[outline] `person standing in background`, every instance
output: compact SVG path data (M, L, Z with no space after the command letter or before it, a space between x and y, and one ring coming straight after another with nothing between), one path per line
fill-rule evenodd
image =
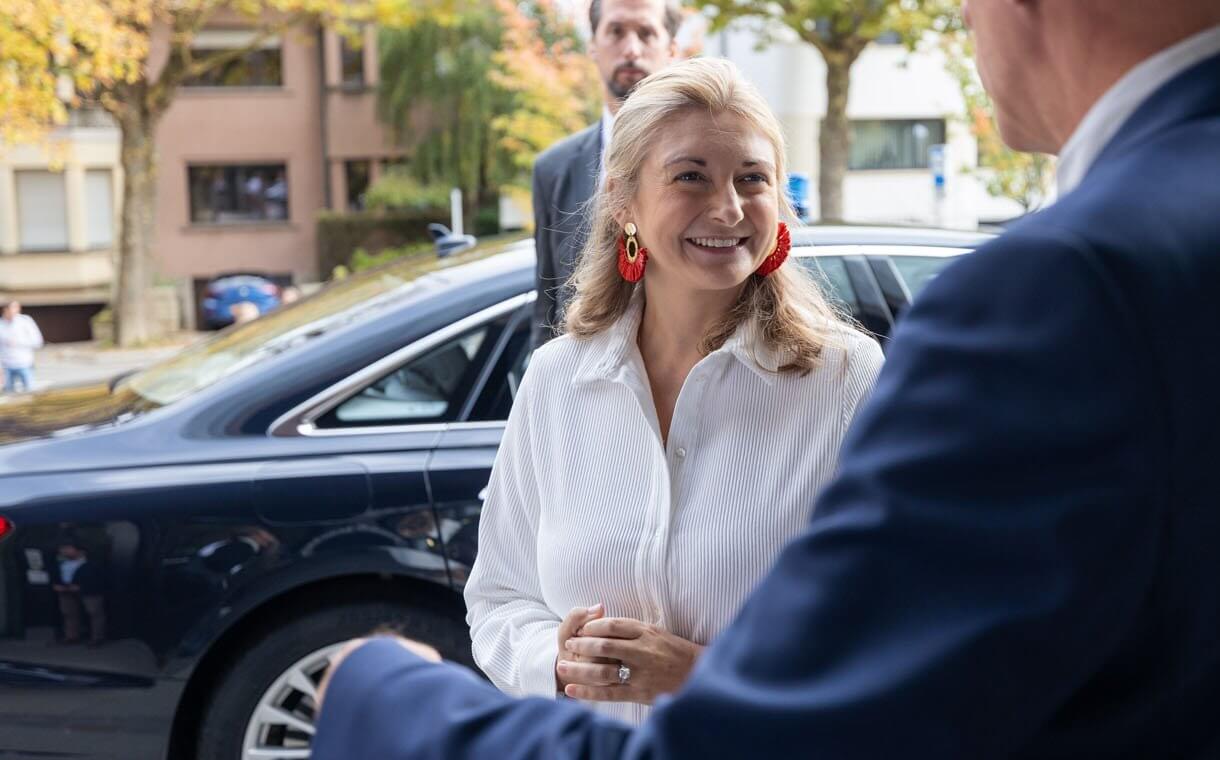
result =
M642 79L672 63L676 55L675 35L681 22L681 12L674 0L591 0L589 13L591 31L590 52L602 80L604 104L602 118L596 123L548 148L536 159L533 172L533 198L537 263L537 296L532 337L535 348L553 337L567 299L566 288L588 229L586 207L600 181L614 118L629 93Z
M100 646L106 640L106 626L105 603L103 593L104 583L100 563L90 560L88 553L79 540L73 535L67 534L60 539L58 550L57 575L53 588L57 594L63 623L63 629L60 644L74 644L83 642L84 621L87 614L89 631L89 645Z
M10 393L17 392L19 384L24 392L33 390L34 352L44 345L43 337L35 321L27 315L21 313L21 304L14 300L5 306L0 317L0 363L3 367L5 376L4 391Z

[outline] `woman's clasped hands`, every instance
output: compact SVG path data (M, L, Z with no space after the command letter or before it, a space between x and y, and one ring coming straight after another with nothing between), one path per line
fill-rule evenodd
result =
M587 701L652 704L658 696L677 691L687 679L704 647L652 625L630 618L605 617L604 605L599 604L588 608L575 608L563 619L558 632L559 653L556 663L556 683L566 696Z

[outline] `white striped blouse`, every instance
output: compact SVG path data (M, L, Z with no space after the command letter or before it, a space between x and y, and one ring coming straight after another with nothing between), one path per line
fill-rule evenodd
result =
M755 339L756 328L749 323L691 370L678 396L666 445L662 445L655 409L636 339L641 312L639 301L611 328L589 340L560 336L535 352L519 390L491 476L480 524L477 558L465 589L474 659L499 688L514 695L554 696L558 625L571 608L603 602L609 617L628 617L654 624L696 643L707 644L730 622L754 586L809 518L816 493L834 473L841 440L858 406L870 391L883 359L878 345L869 337L845 330L842 349L826 349L821 366L807 375L776 372L780 358ZM628 703L601 703L596 709L636 724L650 708Z

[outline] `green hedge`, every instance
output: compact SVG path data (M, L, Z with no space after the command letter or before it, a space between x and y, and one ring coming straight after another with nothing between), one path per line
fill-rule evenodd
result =
M317 218L318 258L318 271L321 278L327 279L336 266L350 267L354 253L361 249L368 254L375 255L386 249L430 242L426 226L432 222L449 223L447 211L418 211L370 212L347 213L321 212Z

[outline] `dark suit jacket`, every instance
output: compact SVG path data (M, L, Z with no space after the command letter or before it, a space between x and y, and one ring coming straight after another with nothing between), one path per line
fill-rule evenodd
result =
M1183 73L1144 104L1113 139L1077 190L950 268L932 283L899 325L872 401L861 413L844 446L841 474L822 496L808 529L787 548L733 625L708 649L685 688L634 731L564 701L510 700L452 666L427 665L384 643L367 646L340 670L321 718L315 758L608 758L801 757L873 760L880 758L1220 758L1220 498L1215 475L1220 457L1220 56Z
M574 269L576 260L589 230L589 202L597 186L602 146L600 121L582 131L562 140L545 151L536 159L533 172L533 201L535 220L535 239L537 258L537 295L533 336L534 345L538 346L553 337L562 309L567 299L566 285Z

